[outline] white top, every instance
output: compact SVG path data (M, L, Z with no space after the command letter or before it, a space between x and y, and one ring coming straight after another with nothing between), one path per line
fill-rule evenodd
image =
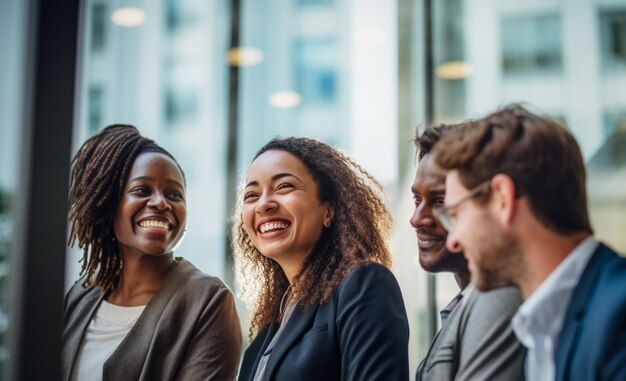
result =
M263 379L268 362L275 345L281 335L295 308L297 301L293 301L288 304L286 308L279 328L270 342L267 348L263 354L259 362L253 381L260 381ZM286 296L287 290L285 294Z
M101 381L103 376L103 365L119 345L131 329L145 308L145 306L127 307L115 305L103 300L89 324L86 330L80 346L78 352L76 361L72 371L71 381Z
M521 306L512 319L512 328L519 341L528 349L525 364L526 379L532 381L555 380L555 347L558 342L566 312L574 290L599 242L590 236L577 245L573 250L542 283Z

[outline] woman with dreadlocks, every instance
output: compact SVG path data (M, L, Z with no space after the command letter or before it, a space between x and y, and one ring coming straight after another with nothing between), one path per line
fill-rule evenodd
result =
M70 242L83 250L82 277L66 295L63 340L63 380L231 380L235 377L241 350L241 332L232 294L219 279L205 275L184 259L173 257L173 250L184 234L186 221L185 178L182 169L172 155L151 140L140 135L135 127L125 125L114 125L107 127L84 143L72 161L70 192Z
M241 380L408 380L408 325L404 305L398 284L389 269L391 258L387 243L392 217L383 202L379 183L350 158L328 145L309 138L274 139L259 150L247 171L233 230L237 266L243 293L251 304L252 310L250 336L256 335L245 354L239 376Z

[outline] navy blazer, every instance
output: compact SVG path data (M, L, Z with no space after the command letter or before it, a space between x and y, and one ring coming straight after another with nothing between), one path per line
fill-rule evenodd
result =
M587 265L574 292L566 314L555 356L556 381L594 381L604 380L609 381L626 380L626 258L620 257L607 246L600 244Z
M300 380L408 380L408 345L409 331L405 308L399 286L393 274L382 264L367 262L355 266L325 303L312 306L304 310L296 306L283 332L277 341L268 361L263 380L295 381ZM238 380L252 381L254 377L260 358L280 325L275 321L260 332L245 352Z

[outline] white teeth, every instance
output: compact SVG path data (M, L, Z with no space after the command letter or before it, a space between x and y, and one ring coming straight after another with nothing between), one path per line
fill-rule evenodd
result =
M143 228L158 228L167 229L169 228L169 224L167 222L159 220L144 220L139 222L139 226Z
M271 223L266 223L261 225L260 228L261 233L264 233L271 230L275 230L279 229L282 230L286 229L289 225L289 224L282 222L269 222Z

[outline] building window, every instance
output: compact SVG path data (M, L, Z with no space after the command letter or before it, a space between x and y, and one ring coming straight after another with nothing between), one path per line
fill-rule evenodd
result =
M502 67L505 75L522 75L561 72L562 62L561 23L559 16L547 15L528 17L507 17L502 20Z
M333 0L297 0L297 4L301 6L310 6L327 5L331 5L333 2Z
M92 8L91 31L91 48L93 52L101 51L104 49L106 42L106 30L108 21L107 18L107 9L105 4L101 3L95 3Z
M324 39L322 40L301 40L296 42L294 51L296 59L295 70L296 82L298 90L302 97L303 102L308 104L323 103L331 103L335 101L337 94L337 70L336 59L338 55L337 48L337 42L333 39Z
M626 10L601 13L600 17L601 39L603 62L606 67L626 67Z
M97 85L93 85L89 87L88 102L88 122L89 134L90 136L94 134L99 131L102 126L103 102L103 90L101 86Z
M195 0L167 0L166 3L165 13L167 29L171 32L175 32L182 28L196 24L200 21L200 14L202 14L202 2Z
M165 95L165 109L167 124L169 128L177 127L177 124L192 120L195 118L198 110L198 98L196 92L191 89L172 88L166 89Z
M9 328L9 304L8 297L10 264L9 255L9 247L13 233L13 217L10 209L11 197L9 191L0 185L0 378L5 372L6 364L9 357L9 351L7 345L7 336Z

